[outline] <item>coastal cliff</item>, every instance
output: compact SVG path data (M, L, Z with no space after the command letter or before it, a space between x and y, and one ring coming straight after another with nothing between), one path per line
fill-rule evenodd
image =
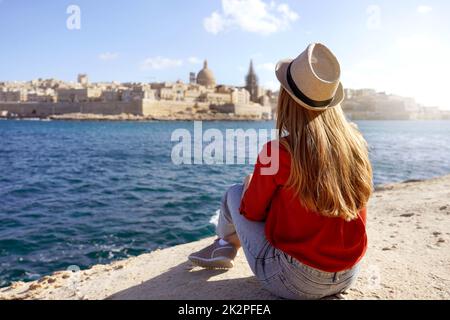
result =
M425 181L413 181L397 184L387 185L377 188L369 204L368 215L369 250L362 264L361 274L354 288L344 295L344 299L450 299L450 175ZM248 267L242 251L237 259L235 268L227 272L219 270L205 270L192 267L186 260L188 254L203 247L211 242L210 238L196 242L157 251L107 265L97 265L88 270L73 272L68 271L58 272L31 283L16 282L7 288L0 289L0 299L228 299L277 299L262 289Z

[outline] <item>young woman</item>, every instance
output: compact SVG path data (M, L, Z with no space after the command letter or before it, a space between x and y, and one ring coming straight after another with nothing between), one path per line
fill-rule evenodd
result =
M346 119L340 105L344 98L344 91L340 79L340 66L332 52L322 44L312 44L295 60L283 60L277 66L276 74L281 84L277 115L277 127L280 132L279 140L268 143L258 158L253 175L245 179L244 184L231 187L223 197L217 233L219 238L210 246L189 256L190 261L199 266L207 268L231 268L238 249L242 247L251 269L266 289L280 297L290 299L317 299L341 293L354 283L358 274L358 264L364 255L367 247L366 224L366 206L372 191L372 171L366 142L356 127L350 124ZM270 173L269 167L275 163L278 171Z

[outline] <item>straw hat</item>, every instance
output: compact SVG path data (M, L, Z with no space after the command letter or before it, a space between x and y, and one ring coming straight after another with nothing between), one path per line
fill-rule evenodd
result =
M345 96L343 87L340 81L340 65L334 54L325 45L318 43L313 43L308 46L308 48L295 59L286 59L279 62L276 67L276 75L282 86L299 105L313 111L323 111L338 105L344 100Z

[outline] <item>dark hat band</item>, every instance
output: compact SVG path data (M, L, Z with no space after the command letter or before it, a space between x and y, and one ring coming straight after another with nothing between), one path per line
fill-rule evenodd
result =
M325 101L319 101L311 99L304 94L297 86L294 81L291 74L291 69L293 61L289 64L287 71L287 81L291 89L296 97L303 102L308 105L312 107L321 108L329 106L333 100L333 98Z

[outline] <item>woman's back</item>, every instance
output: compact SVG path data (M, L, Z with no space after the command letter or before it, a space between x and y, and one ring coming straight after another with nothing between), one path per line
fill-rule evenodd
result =
M359 262L364 255L367 247L366 224L366 208L362 209L359 213L358 218L351 221L347 221L338 217L333 218L325 216L304 207L300 199L292 189L285 187L291 173L291 157L288 151L279 143L269 143L261 154L271 154L278 151L279 163L279 169L274 176L261 174L261 169L269 165L263 165L260 157L256 166L252 180L241 204L241 212L249 219L255 221L266 221L265 233L268 240L276 248L286 253L307 265L328 272L337 272L349 269Z

